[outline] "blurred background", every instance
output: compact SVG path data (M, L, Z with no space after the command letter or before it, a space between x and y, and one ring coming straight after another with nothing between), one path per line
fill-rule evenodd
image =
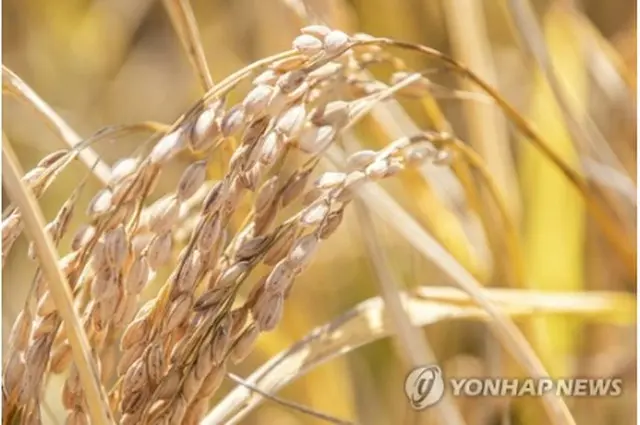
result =
M555 151L597 186L635 247L636 119L636 2L629 0L528 0L542 33L530 32L514 11L514 2L505 0L313 0L306 3L315 16L348 33L362 32L425 44L453 55L490 82L545 136ZM171 123L202 94L161 1L141 0L4 0L2 6L3 64L15 72L84 138L105 126L150 120ZM586 212L584 202L564 177L511 127L493 105L467 99L453 90L471 90L471 86L415 54L398 54L414 70L434 69L433 80L444 87L438 90L437 101L456 134L480 153L502 192L520 237L526 289L568 291L607 290L636 295L636 274L625 268ZM311 331L380 291L363 235L374 230L400 287L451 285L448 278L381 222L365 229L352 209L339 232L322 247L312 268L301 277L286 307L284 322L277 330L260 338L256 351L235 372L243 376ZM615 323L602 318L543 317L519 322L551 373L556 376L619 376L625 380L623 396L616 398L568 400L578 424L635 424L636 359L635 312L627 312ZM407 173L384 188L487 287L515 287L504 245L505 230L474 174L468 186L449 181L451 174L430 174L435 180L425 181L419 173ZM393 339L383 339L327 363L293 383L279 394L319 410L366 424L437 423L432 412L410 413L402 388L409 367ZM288 48L304 22L295 11L301 4L291 0L192 0L203 44L214 82L259 58ZM481 376L515 371L484 323L470 320L442 320L423 329L446 375ZM3 128L27 171L45 154L65 146L28 106L9 96L4 96ZM456 399L467 424L546 423L539 400ZM3 272L3 336L22 305L34 271L25 254L27 244L23 237L15 246ZM50 220L87 169L74 163L40 200L45 216ZM290 425L323 423L268 401L242 423ZM108 165L133 152L145 137L134 136L95 144L94 148ZM542 45L569 105L560 107L531 50ZM421 128L437 128L438 122L420 100L401 100L408 118ZM356 131L371 146L378 147L390 141L379 121L368 117ZM596 143L580 143L566 123L567 109L580 118L580 128L597 129ZM162 181L170 187L190 158L184 156ZM59 386L48 400L54 415L60 415ZM82 195L85 203L100 185L91 178ZM381 80L389 77L391 70L383 66L372 70ZM476 200L470 198L469 187L475 188ZM232 95L232 103L241 99L242 93ZM227 382L220 394L232 387Z

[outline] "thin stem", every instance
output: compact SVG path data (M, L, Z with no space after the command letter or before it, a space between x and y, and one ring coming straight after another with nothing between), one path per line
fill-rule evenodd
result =
M3 77L3 90L8 92L26 103L39 113L46 123L69 147L73 148L77 145L81 144L83 140L62 118L21 79L7 67L2 65ZM97 178L106 186L111 176L111 168L105 163L100 158L93 150L85 147L79 154L80 159L88 168L92 168L96 164L93 171Z
M164 4L171 19L173 25L180 38L181 42L193 69L197 76L201 85L205 92L213 88L214 83L206 61L200 35L198 29L195 16L188 0L164 0Z
M262 390L236 375L227 372L227 377L236 383L258 394L267 399L284 406L325 421L331 423L339 425L354 425L354 423L349 421L343 420L321 412L312 409L304 405L280 398Z

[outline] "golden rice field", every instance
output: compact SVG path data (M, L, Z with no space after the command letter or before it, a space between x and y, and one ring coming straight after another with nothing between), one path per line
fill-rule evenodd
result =
M627 0L237 0L233 1L175 0L7 0L2 3L3 93L2 206L3 424L340 424L595 425L632 424L636 416L637 155L636 132L636 4ZM473 377L614 379L622 384L620 394L598 396L456 395L447 379ZM422 410L411 407L411 391L432 396L431 382L415 380L414 368L437 365L446 379L442 400Z

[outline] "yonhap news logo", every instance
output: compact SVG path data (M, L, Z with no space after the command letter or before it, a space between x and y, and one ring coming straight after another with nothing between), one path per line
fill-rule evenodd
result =
M405 381L405 393L414 409L418 410L422 410L435 404L440 401L444 394L444 381L440 367L433 365L420 367L413 369L407 377Z
M538 397L550 393L565 397L616 397L622 394L623 387L621 378L542 378L538 379L530 378L483 378L477 377L445 379L441 369L435 365L417 367L409 373L405 380L405 393L412 407L416 410L423 410L439 402L444 395L447 386L454 397L462 396L473 397L524 397L529 396Z

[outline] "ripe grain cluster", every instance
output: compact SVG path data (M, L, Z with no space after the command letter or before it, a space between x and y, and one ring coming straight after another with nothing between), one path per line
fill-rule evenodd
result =
M385 49L389 42L363 34L352 35L318 25L306 27L293 42L293 49L256 62L222 80L176 122L154 138L154 145L141 154L119 160L112 168L111 180L85 207L89 220L76 229L69 229L70 218L79 207L77 188L45 229L56 245L72 231L70 252L58 264L68 281L104 387L108 392L110 408L119 424L198 424L231 364L243 361L262 333L271 331L279 324L297 277L308 267L320 245L336 231L359 186L393 176L406 168L432 162L445 163L450 154L446 148L450 135L428 131L394 141L380 151L364 150L350 155L340 171L320 172L319 165L324 153L378 101L400 94L421 97L428 89L427 79L410 71ZM36 267L33 289L11 332L4 368L3 391L4 420L17 417L25 424L39 424L43 390L50 374L64 374L66 382L59 392L67 412L67 424L89 424L90 418L83 388L72 357L72 350L35 251L31 246L28 253ZM23 183L39 198L79 152L75 149L58 151L46 157L24 176ZM162 171L182 152L190 152L193 159L169 193L155 193ZM2 219L3 263L23 229L20 209L9 206ZM212 181L207 170L222 146L233 148L223 178ZM364 71L375 63L390 63L398 69L389 82L375 81ZM169 266L172 270L153 299L142 304L140 295L156 278L160 269ZM226 96L245 82L252 84L241 102L230 106ZM242 201L253 205L247 217L238 217ZM244 223L237 231L232 226L237 218Z

